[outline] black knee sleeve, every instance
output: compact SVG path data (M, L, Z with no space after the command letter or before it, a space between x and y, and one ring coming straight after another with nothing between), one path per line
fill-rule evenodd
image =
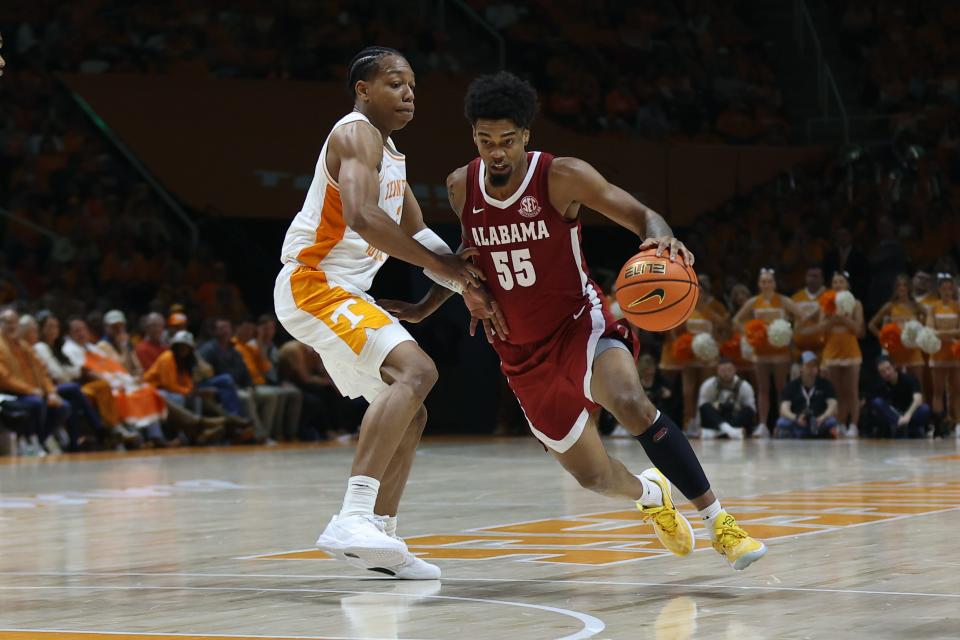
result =
M636 437L653 463L682 494L689 499L697 498L707 492L710 486L698 459L687 439L671 418L661 412L659 418L643 433Z

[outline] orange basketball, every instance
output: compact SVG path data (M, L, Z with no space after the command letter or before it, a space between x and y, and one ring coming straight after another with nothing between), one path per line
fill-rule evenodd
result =
M662 332L677 327L687 320L696 306L699 296L699 286L696 273L679 258L671 263L667 249L661 257L656 257L656 248L651 248L640 252L629 259L619 273L615 288L615 296L625 317L638 328L649 331Z

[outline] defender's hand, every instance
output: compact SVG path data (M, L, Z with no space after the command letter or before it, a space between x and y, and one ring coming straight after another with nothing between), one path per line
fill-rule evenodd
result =
M476 248L466 248L454 255L436 255L436 264L429 269L438 277L453 282L459 283L465 290L469 287L478 287L485 278L480 268L473 264L469 259L480 253Z
M381 300L377 300L377 304L400 320L411 323L420 323L427 315L424 308L419 304L396 300L386 299Z

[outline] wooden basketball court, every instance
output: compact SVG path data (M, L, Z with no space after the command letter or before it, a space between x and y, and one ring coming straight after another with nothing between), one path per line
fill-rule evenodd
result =
M955 441L867 442L698 442L694 445L725 507L770 548L766 557L742 574L730 570L702 538L694 554L680 559L666 553L629 504L597 497L576 485L532 438L504 440L428 439L420 451L400 516L400 529L411 549L443 567L443 581L401 582L361 573L310 548L341 500L352 454L351 446L207 449L155 454L96 454L43 459L2 459L0 466L0 640L140 640L229 638L392 639L572 639L960 638L960 451ZM649 465L639 444L626 440L608 440L610 450L637 472Z

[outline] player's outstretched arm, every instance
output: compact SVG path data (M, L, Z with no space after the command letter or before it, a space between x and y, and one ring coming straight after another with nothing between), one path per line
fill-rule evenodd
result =
M345 222L371 245L389 255L418 266L429 269L443 278L460 283L464 286L476 286L480 283L477 274L479 270L466 260L469 255L461 257L438 255L412 239L378 206L379 194L378 166L382 158L382 139L378 131L370 125L358 122L339 127L330 138L330 150L340 162L338 178Z
M675 238L671 229L663 217L620 188L610 183L590 164L576 157L555 158L550 169L550 199L558 211L566 211L572 203L581 203L628 229L643 239L640 249L658 247L657 256L669 248L669 256L672 261L679 254L688 266L693 264L694 257L684 244Z
M395 300L378 300L379 304L402 320L415 323L421 321L436 311L454 292L444 283L440 283L434 275L425 269L425 273L436 282L418 303L411 303ZM448 246L424 224L421 208L408 184L404 196L404 207L400 225L404 232L437 253L451 252ZM507 335L506 323L496 302L483 286L469 288L460 292L471 315L475 318L489 319L502 335ZM463 255L466 250L462 244L456 254ZM452 186L448 177L448 192ZM453 207L453 199L451 194L451 204ZM471 336L474 330L471 324Z

